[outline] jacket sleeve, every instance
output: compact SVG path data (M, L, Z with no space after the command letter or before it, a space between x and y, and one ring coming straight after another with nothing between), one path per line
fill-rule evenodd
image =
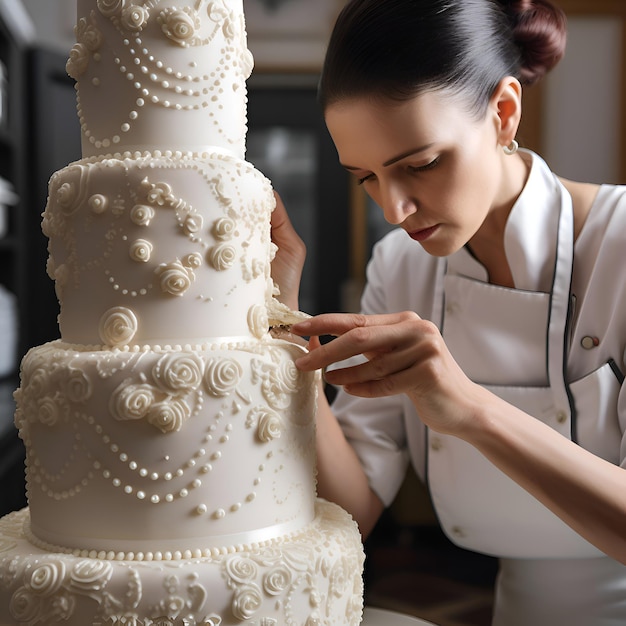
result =
M391 504L405 476L409 459L409 444L413 443L412 458L416 464L416 448L423 449L423 445L415 446L416 442L407 440L422 426L412 423L408 430L406 420L418 421L408 401L403 395L371 399L353 397L338 388L338 394L333 404L333 410L346 436L359 458L372 488L386 506ZM428 276L435 271L435 264L419 245L409 239L403 231L394 231L377 243L367 270L367 283L361 301L361 311L366 314L376 314L415 309L422 316L429 307L422 295L428 300L429 283ZM421 285L425 290L417 289L414 285Z

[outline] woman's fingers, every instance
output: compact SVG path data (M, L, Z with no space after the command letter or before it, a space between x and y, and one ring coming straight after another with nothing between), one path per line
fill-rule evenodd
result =
M276 255L272 263L271 274L273 279L280 289L279 300L294 310L298 309L298 297L301 275L306 255L306 246L295 230L289 218L280 196L275 191L276 205L271 217L271 235L272 241L278 248Z
M416 314L401 314L369 316L347 314L330 314L319 316L293 326L291 330L297 334L328 335L335 335L337 338L311 351L297 361L298 368L305 370L324 368L357 355L362 355L369 359L367 363L342 370L343 379L336 384L347 384L372 379L378 379L411 366L413 361L417 344L427 335L430 323L421 320Z

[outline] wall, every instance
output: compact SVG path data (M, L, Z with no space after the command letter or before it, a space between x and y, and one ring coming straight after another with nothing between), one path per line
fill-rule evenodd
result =
M57 50L67 54L75 42L73 30L76 12L76 0L22 0L23 5L30 16L35 27L37 40L39 45Z
M542 153L555 172L567 178L589 182L622 182L620 143L623 134L620 130L623 114L620 110L624 76L622 64L623 26L619 16L572 16L568 21L568 44L566 56L545 81L545 107L543 113L543 128Z

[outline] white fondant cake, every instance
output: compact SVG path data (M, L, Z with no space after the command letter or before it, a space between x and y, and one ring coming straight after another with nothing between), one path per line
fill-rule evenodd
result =
M315 375L300 373L293 363L304 348L270 336L269 326L290 323L301 315L278 304L269 268L275 251L270 239L270 219L274 198L270 182L245 161L246 80L253 66L246 42L242 0L78 0L77 43L70 55L67 72L76 79L84 158L52 175L42 228L49 239L48 273L55 282L59 302L61 339L30 350L23 360L15 421L27 452L28 508L0 519L0 626L179 625L357 625L361 621L363 553L358 529L347 513L315 495Z

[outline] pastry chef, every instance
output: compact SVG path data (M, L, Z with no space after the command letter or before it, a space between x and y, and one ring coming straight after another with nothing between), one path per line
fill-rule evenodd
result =
M296 363L303 370L324 369L327 382L341 388L331 409L321 393L317 416L319 495L339 503L355 517L365 537L395 496L410 462L429 488L439 521L447 535L461 547L499 557L493 624L499 626L615 626L626 623L626 392L624 388L626 330L626 187L575 182L559 178L536 153L519 148L516 137L522 113L522 89L545 75L564 55L567 22L561 10L547 0L350 0L339 17L329 43L320 86L320 102L340 161L397 227L374 247L360 314L324 314L293 326L293 333L310 337L310 352ZM271 229L279 250L272 271L285 303L297 309L298 283L305 251L279 200ZM323 334L337 337L322 346L317 338Z

